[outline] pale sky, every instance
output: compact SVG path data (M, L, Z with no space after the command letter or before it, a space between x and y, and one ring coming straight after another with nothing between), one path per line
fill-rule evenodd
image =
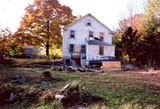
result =
M76 15L82 15L82 16L89 13L93 14L94 16L111 29L116 28L118 27L118 23L119 21L122 17L122 15L125 15L127 11L127 7L130 6L134 6L139 13L142 13L143 11L143 6L144 0L59 0L59 1L61 4L69 6L73 11L73 14ZM27 5L32 3L34 1L32 0L0 0L0 29L3 29L8 26L12 31L14 33L19 25L20 20L21 22L21 17L23 16L25 12L24 9Z

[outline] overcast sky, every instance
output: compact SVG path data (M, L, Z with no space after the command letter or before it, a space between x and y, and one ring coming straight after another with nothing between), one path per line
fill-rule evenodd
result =
M144 0L59 0L60 3L64 5L71 6L69 7L73 10L73 14L76 15L84 15L89 13L93 14L93 15L107 26L112 29L118 27L118 22L122 17L122 15L125 15L127 11L127 7L130 6L134 6L139 13L141 13L143 12ZM27 5L32 3L34 1L32 0L0 0L0 29L2 29L8 26L9 27L10 27L13 32L15 32L24 13L25 13L24 9Z

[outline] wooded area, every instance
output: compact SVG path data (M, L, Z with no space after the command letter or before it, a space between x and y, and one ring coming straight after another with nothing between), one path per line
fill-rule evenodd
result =
M145 5L145 10L144 14L135 14L128 18L120 21L119 26L120 24L120 29L117 30L113 38L114 39L113 42L117 47L116 49L116 53L117 57L121 58L130 62L130 63L134 63L138 65L146 65L155 66L160 65L159 54L160 56L160 15L159 11L160 7L160 1L158 0L148 0Z

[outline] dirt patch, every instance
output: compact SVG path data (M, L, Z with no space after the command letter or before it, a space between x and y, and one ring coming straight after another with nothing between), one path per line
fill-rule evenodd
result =
M123 75L124 73L124 77L125 76L129 78L132 78L130 77L135 78L143 78L144 82L144 83L154 85L160 87L160 73L153 73L155 72L152 73L145 70L134 70L130 71L125 71L119 74Z

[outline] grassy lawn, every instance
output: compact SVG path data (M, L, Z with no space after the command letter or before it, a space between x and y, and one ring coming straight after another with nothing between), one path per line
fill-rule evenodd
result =
M160 74L148 74L143 71L107 71L104 73L97 73L85 72L87 73L73 72L69 73L52 71L51 69L35 68L17 68L1 67L0 72L0 78L1 76L0 83L2 85L9 84L9 81L4 82L5 79L15 75L18 74L26 75L31 77L31 80L23 85L19 85L11 84L15 87L25 87L39 89L47 90L50 89L58 89L63 88L66 84L70 83L75 80L80 81L80 84L88 91L94 95L100 97L104 98L106 100L105 102L101 102L94 104L90 104L89 106L85 107L86 108L90 109L95 108L99 109L100 108L110 108L131 109L159 109L160 107ZM1 106L0 108L26 108L49 109L53 107L53 103L43 104L38 103L34 104L31 103L31 104L26 107L25 106L25 101L24 103L18 104ZM50 71L52 75L52 77L56 78L60 78L63 80L61 81L49 81L45 82L41 81L42 76L41 76L43 71ZM78 108L84 108L84 107L79 106ZM71 107L74 108L76 107Z

